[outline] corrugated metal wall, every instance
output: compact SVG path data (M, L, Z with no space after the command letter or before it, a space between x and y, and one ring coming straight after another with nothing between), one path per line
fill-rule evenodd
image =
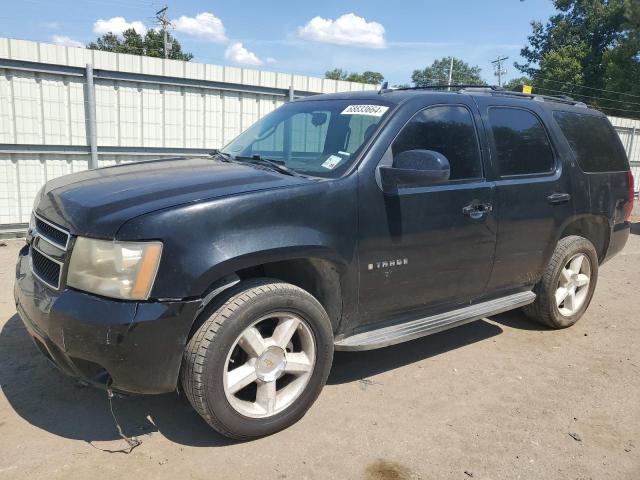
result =
M291 86L296 97L322 93L369 90L376 86L283 73L118 54L4 38L0 38L0 225L26 223L29 218L33 198L42 184L53 177L88 169L89 159L86 65L91 64L94 70L95 86L98 165L102 166L145 158L156 158L179 154L202 154L224 145L250 125L288 100Z
M375 85L366 85L284 73L119 54L4 38L0 38L0 226L28 223L33 198L43 183L58 176L87 169L89 165L89 155L86 65L93 65L96 106L96 130L99 166L179 154L203 154L222 146L258 119L287 101L292 87L296 97L322 93L375 89ZM613 122L631 158L638 189L640 184L640 121L611 117Z
M634 189L636 193L640 192L640 120L631 119L616 117L609 117L620 137L622 141L630 161L631 167L635 182Z

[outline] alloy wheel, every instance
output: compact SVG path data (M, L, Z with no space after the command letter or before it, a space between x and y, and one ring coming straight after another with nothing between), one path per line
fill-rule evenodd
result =
M564 316L571 316L578 312L586 300L588 295L591 273L591 265L589 257L583 253L578 253L571 258L565 265L561 272L559 277L555 295L556 304L560 313Z
M303 392L312 374L315 365L316 349L314 337L307 323L299 316L289 312L278 312L260 318L244 330L235 341L228 354L223 377L224 391L229 404L240 414L252 418L264 418L278 414L292 404Z

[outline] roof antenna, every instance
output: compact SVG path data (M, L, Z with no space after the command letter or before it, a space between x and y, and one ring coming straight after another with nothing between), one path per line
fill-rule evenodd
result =
M384 93L388 90L388 81L385 81L381 86L379 90L378 89L378 94L380 95Z

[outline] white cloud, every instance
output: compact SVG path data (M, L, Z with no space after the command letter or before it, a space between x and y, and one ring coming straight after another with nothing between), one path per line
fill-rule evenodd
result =
M369 48L386 48L385 29L382 24L375 22L368 22L362 17L358 16L353 13L349 13L341 16L334 20L317 16L311 19L306 25L298 28L298 35L302 38L312 41L342 45L350 45Z
M53 43L57 45L73 47L82 48L85 46L82 42L74 40L67 36L59 35L53 35L51 38Z
M94 34L103 35L110 32L117 35L121 35L126 30L133 28L138 33L142 35L146 33L147 29L141 21L137 21L127 22L124 17L113 17L108 20L100 19L95 22L93 28Z
M230 45L226 50L224 55L225 59L238 64L251 65L262 65L264 62L253 53L248 50L244 47L242 43L237 42Z
M221 20L211 13L207 12L201 12L194 17L182 16L172 22L175 28L175 30L190 35L207 39L219 43L223 43L227 41L225 32L225 28Z

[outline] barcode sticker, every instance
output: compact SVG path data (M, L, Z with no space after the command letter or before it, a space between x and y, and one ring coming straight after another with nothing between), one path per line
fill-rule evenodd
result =
M376 105L350 105L344 109L340 114L347 115L366 115L371 116L380 117L390 108L386 106Z

